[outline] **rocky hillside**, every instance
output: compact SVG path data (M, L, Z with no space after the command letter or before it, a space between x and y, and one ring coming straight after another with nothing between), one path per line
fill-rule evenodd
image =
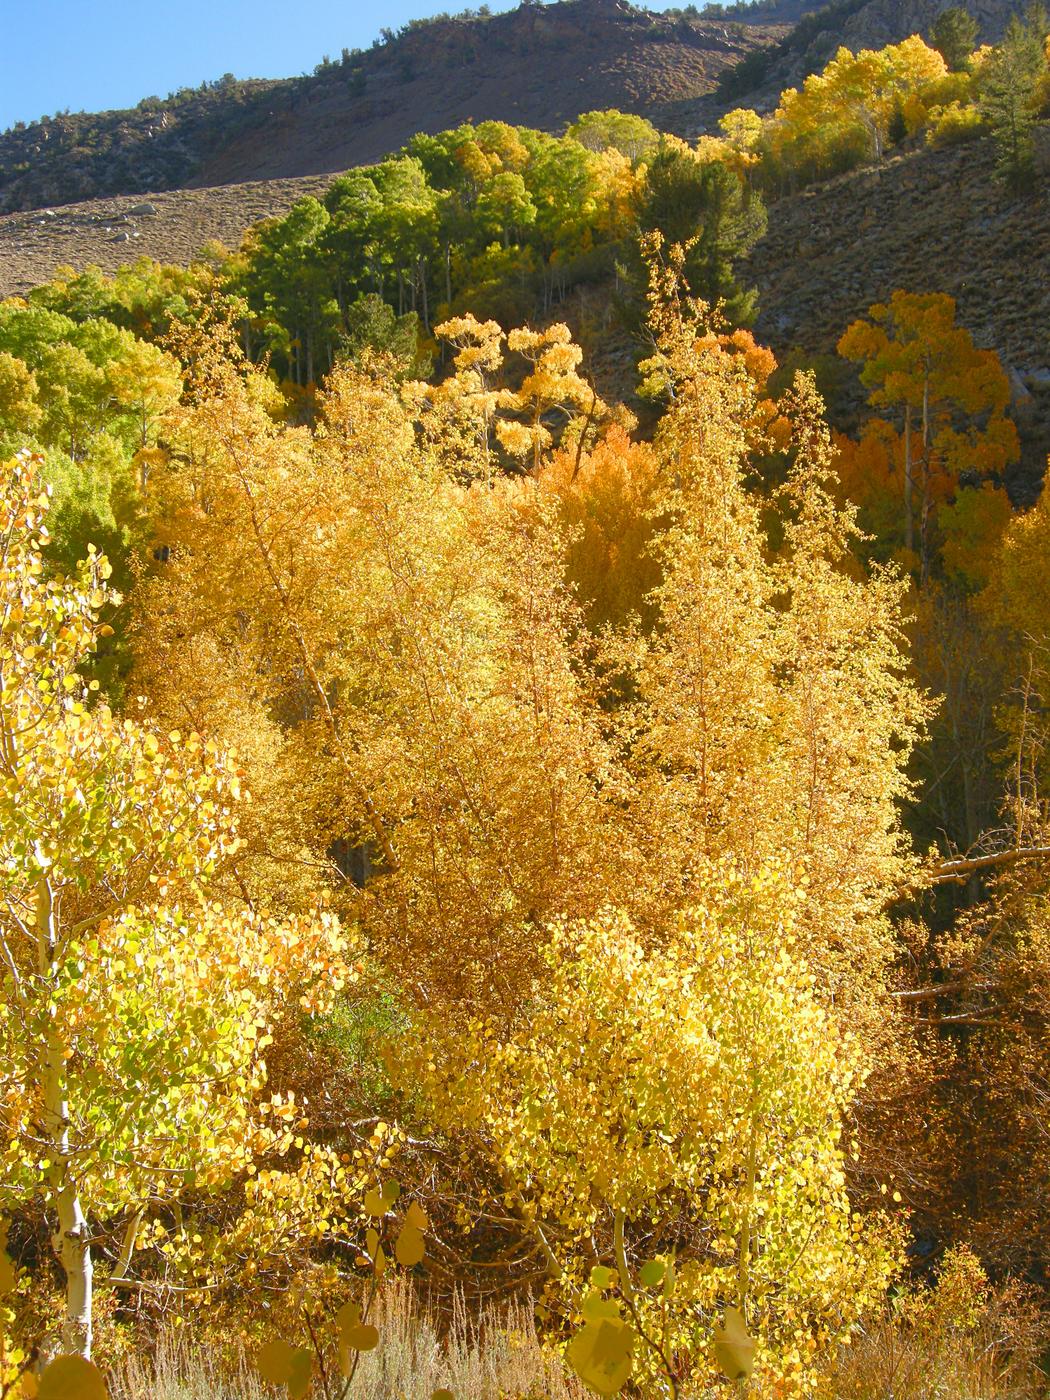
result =
M295 179L247 182L216 188L176 190L153 194L146 199L129 196L107 198L0 216L0 297L22 294L51 279L58 267L71 266L78 270L94 265L109 274L143 256L178 265L188 265L212 239L230 248L237 248L246 229L263 218L284 214L296 200L310 193L319 197L330 181L327 176L308 176Z
M728 72L721 83L723 98L764 111L773 107L784 88L800 85L810 74L820 71L842 45L855 52L865 48L878 49L916 34L927 37L937 16L947 8L960 5L978 19L980 43L999 42L1011 15L1026 10L1026 0L836 0L801 17L779 44L768 46L745 57L734 71Z
M440 131L466 120L498 119L555 131L586 110L614 107L651 116L659 124L674 126L675 110L714 89L720 74L754 50L782 38L788 27L768 5L759 24L669 17L633 7L624 0L560 0L547 6L528 2L505 14L416 22L374 49L321 64L312 77L240 83L231 78L162 100L147 98L132 111L59 116L0 134L0 212L19 211L116 194L140 195L189 185L200 187L334 172L384 157L419 131Z
M1011 201L994 175L991 142L980 140L940 151L919 148L779 201L771 208L768 231L741 272L760 288L756 336L782 354L796 346L809 352L831 352L845 326L895 289L948 292L957 299L959 318L981 346L996 349L1010 368L1016 412L1026 443L1025 474L1041 473L1050 445L1050 128L1037 132L1043 175L1031 200Z

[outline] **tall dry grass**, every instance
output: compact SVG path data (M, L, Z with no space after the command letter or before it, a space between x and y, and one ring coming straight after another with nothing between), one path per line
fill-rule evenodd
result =
M979 1328L971 1336L955 1338L943 1345L936 1346L889 1321L864 1335L846 1350L818 1393L818 1400L1046 1400L1050 1395L1050 1379L1036 1364L1031 1354L1014 1352L993 1328Z
M881 1317L874 1318L830 1364L811 1400L1050 1400L1050 1378L1039 1363L1047 1358L1047 1317L1032 1293L1013 1283L992 1288L974 1256L966 1248L948 1251L937 1284L904 1290ZM449 1390L457 1400L587 1400L589 1394L537 1338L532 1307L520 1302L474 1315L460 1302L441 1324L403 1277L390 1285L373 1316L382 1340L373 1352L363 1353L349 1393L351 1400L430 1400L436 1390ZM276 1392L260 1383L250 1356L244 1353L230 1361L181 1332L162 1332L150 1353L125 1360L110 1379L114 1400L274 1400ZM724 1400L733 1387L683 1387L681 1400ZM756 1381L747 1391L748 1400L771 1400Z
M1050 1379L1040 1363L1047 1358L1047 1315L1034 1293L1013 1281L993 1288L975 1256L964 1246L947 1251L935 1286L918 1286L903 1294L883 1316L872 1321L835 1360L819 1393L819 1400L1046 1400L1050 1395Z
M375 1319L382 1340L375 1351L363 1353L350 1391L351 1400L431 1400L434 1390L447 1389L459 1400L585 1400L587 1393L542 1346L537 1336L531 1307L516 1304L472 1318L461 1304L454 1309L451 1323L440 1329L433 1315L414 1296L410 1285L402 1281L392 1286L381 1300ZM272 1400L274 1392L260 1382L249 1355L225 1363L182 1333L167 1332L159 1337L151 1354L127 1359L110 1379L114 1400Z

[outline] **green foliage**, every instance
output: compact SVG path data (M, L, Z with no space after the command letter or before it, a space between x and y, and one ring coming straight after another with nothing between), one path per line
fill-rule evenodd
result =
M575 283L610 275L618 259L633 259L640 208L645 229L664 226L668 238L697 235L693 263L699 292L726 296L733 315L750 311L731 283L731 263L762 227L758 204L728 171L708 169L699 194L682 175L680 199L664 189L645 199L647 165L661 138L648 121L613 110L583 116L563 138L493 120L414 137L401 152L373 166L351 170L334 180L322 200L302 199L282 218L267 221L251 231L240 254L226 263L226 288L245 302L244 339L251 354L269 353L279 374L303 386L314 382L344 354L359 357L365 347L392 352L404 363L416 362L434 324L463 311L508 323L544 317ZM417 348L410 348L410 315L418 318ZM381 315L378 304L385 303L396 319Z
M753 319L757 309L757 292L740 286L733 275L734 262L751 248L766 229L766 212L761 200L733 171L719 161L703 162L683 143L666 142L651 160L645 183L635 200L636 223L642 235L658 233L666 243L680 246L686 251L681 270L690 293L714 305L721 304L722 313L731 324L742 325ZM630 264L637 298L643 303L649 277L643 257L636 252Z
M1015 15L1011 16L1003 42L982 66L979 77L979 96L980 110L990 129L998 151L998 167L1002 178L1012 194L1020 194L1030 189L1034 179L1034 159L1032 131L1036 116L1040 83L1047 71L1046 41L1048 28L1046 10L1034 5L1024 20Z
M355 1087L360 1092L361 1102L382 1111L390 1107L394 1093L389 1070L384 1057L384 1047L397 1040L408 1024L407 1013L393 992L373 990L367 994L339 996L323 1014L305 1019L305 1031L310 1040L351 1070Z
M165 414L177 403L182 390L182 372L177 360L108 316L136 282L157 281L140 266L135 280L109 283L89 272L71 282L57 280L27 301L0 302L0 451L30 448L43 454L45 476L56 491L46 558L68 572L92 545L106 552L115 567L118 587L128 586L130 551L144 542L145 523L135 454L153 448Z
M979 27L977 20L964 8L953 6L941 12L931 27L930 36L933 47L941 54L951 71L960 71L967 69L978 37Z
M412 311L400 316L374 292L357 298L346 310L346 331L340 347L356 364L367 351L389 356L401 367L404 375L414 378L427 378L432 368L432 360L420 349L421 331L418 315Z
M644 117L615 110L586 112L569 125L567 134L587 149L599 151L611 148L618 150L636 162L652 155L660 143L660 132Z

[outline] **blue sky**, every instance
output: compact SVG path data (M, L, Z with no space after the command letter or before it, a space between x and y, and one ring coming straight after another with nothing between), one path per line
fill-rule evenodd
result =
M165 96L171 91L232 73L237 77L285 77L312 70L325 53L336 59L343 47L367 49L383 25L395 29L411 18L464 8L467 0L387 0L372 4L349 0L0 0L0 129L66 109L90 111L134 106L143 96ZM513 8L515 0L489 0L493 11ZM663 9L668 0L651 6Z

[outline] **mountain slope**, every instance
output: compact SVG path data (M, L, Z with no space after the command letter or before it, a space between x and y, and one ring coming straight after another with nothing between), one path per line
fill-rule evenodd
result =
M944 150L915 149L776 202L767 232L740 269L742 280L755 282L760 292L756 336L782 354L795 346L809 353L832 352L845 326L898 288L916 292L943 291L957 298L958 318L981 346L996 349L1010 370L1017 415L1027 447L1026 475L1039 478L1050 446L1050 278L1050 125L1036 131L1043 176L1030 200L1012 201L996 178L992 142L979 140Z
M764 111L774 106L784 88L801 85L807 76L820 71L843 45L854 52L864 49L879 49L917 34L927 39L938 15L952 6L966 9L977 20L979 43L996 43L1001 39L1011 15L1024 13L1028 0L833 0L803 16L783 39L745 57L736 70L727 73L723 81L723 97Z
M0 298L22 294L50 280L60 266L71 266L79 271L93 265L110 274L144 256L184 267L197 257L206 243L213 240L236 249L248 227L262 219L285 214L295 201L311 194L320 197L329 183L328 176L306 176L293 179L245 182L222 187L179 190L150 194L147 200L133 196L113 196L35 211L0 215Z
M320 66L312 77L241 83L231 79L162 101L147 98L132 111L60 116L0 135L0 213L117 194L145 194L156 190L331 173L386 156L419 131L439 131L469 120L496 119L555 131L586 110L614 107L647 115L665 125L677 106L713 91L720 73L758 47L773 42L787 31L768 12L760 25L671 18L635 8L621 0L559 0L551 5L524 4L507 13L487 17L445 18L411 25L382 46Z

